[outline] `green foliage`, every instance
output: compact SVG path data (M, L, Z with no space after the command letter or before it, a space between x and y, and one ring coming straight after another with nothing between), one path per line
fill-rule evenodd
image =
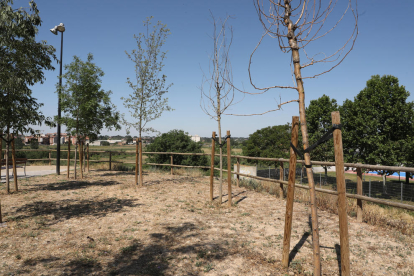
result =
M39 144L37 139L31 139L30 142L30 149L37 149L39 148Z
M158 21L156 25L151 27L151 21L152 17L148 17L143 26L147 28L146 33L139 33L139 36L133 35L137 43L137 48L130 53L126 52L127 56L135 63L136 83L133 83L128 77L127 82L129 86L134 92L126 98L122 97L124 106L128 109L133 119L137 120L135 123L125 119L125 115L123 113L122 122L126 127L128 135L131 127L139 131L139 138L142 132L157 132L152 128L147 126L148 123L160 117L163 111L171 111L172 109L168 104L168 98L163 98L164 94L167 93L172 84L166 86L166 75L160 74L164 65L163 62L167 52L160 52L170 32L166 25Z
M243 149L242 155L247 156L255 157L276 158L289 158L289 153L291 137L291 128L289 124L262 128L250 135ZM261 161L260 163L266 164L269 162ZM250 163L257 163L253 159Z
M45 41L36 42L35 38L38 31L41 21L37 7L34 1L29 2L30 7L29 12L22 8L16 9L12 7L13 1L9 0L0 0L0 94L0 125L1 131L9 133L18 133L29 132L34 133L32 126L41 124L45 118L39 110L42 105L37 103L35 98L31 96L32 92L28 87L38 82L44 83L44 75L43 70L53 70L52 59L56 58L54 54L55 50L52 46L47 45Z
M60 123L66 125L66 131L74 135L81 135L82 139L88 135L91 140L96 140L101 131L104 127L110 130L113 128L120 130L119 119L119 114L116 110L109 97L112 92L101 89L101 79L104 75L103 71L93 63L93 55L89 53L86 62L82 61L79 57L75 56L73 62L65 66L66 73L62 76L65 80L65 84L62 88L61 93L61 107L64 114L61 119Z
M194 153L203 153L202 148L202 142L197 143L191 140L187 133L182 130L172 130L171 132L165 133L158 137L156 137L152 143L146 147L146 151L151 152L171 152ZM208 166L209 164L208 160L206 156L196 156L174 155L173 163L179 165L202 166ZM164 155L158 154L156 155L149 155L147 161L150 163L158 163L165 164L170 163L170 155Z
M346 161L351 162L359 162L367 164L378 164L392 166L400 165L405 162L407 143L412 139L413 131L414 107L414 102L407 102L409 95L404 86L399 85L398 78L388 75L381 76L375 75L368 81L366 86L354 99L354 101L346 100L341 108L341 113L343 128L343 135L344 153ZM388 174L393 172L385 172Z
M338 107L336 99L330 99L330 96L324 95L316 100L311 100L309 105L306 109L306 117L308 129L309 141L309 145L311 145L318 141L332 126L332 122L331 113L334 111L338 111ZM330 161L335 161L334 147L332 138L317 147L311 152L311 156L312 160L323 161L327 162ZM325 169L325 182L327 178L327 166L323 166Z
M107 141L101 141L100 144L102 146L110 146L110 143Z

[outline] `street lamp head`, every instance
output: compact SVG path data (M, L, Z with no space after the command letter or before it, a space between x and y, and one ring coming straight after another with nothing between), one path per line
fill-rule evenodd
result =
M50 30L53 34L57 35L58 30L59 32L63 32L65 31L65 27L63 23L58 24L60 25L53 27L55 28L50 29Z

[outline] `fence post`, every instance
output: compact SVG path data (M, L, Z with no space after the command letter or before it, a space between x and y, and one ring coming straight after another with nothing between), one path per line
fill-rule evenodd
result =
M80 141L79 148L79 159L80 167L81 179L83 179L83 141Z
M173 163L173 156L171 153L170 157L171 163L170 162L171 166L170 167L171 171L171 175L173 175L173 165L172 167Z
M297 158L293 148L290 149L289 171L286 204L285 224L284 233L283 246L282 265L287 268L289 264L289 257L291 234L293 211L294 191L295 187L296 165ZM291 142L296 148L298 143L298 134L299 116L293 116L292 120Z
M17 174L16 162L15 151L15 138L14 134L11 134L12 140L12 158L13 170L14 186L16 192L18 192ZM8 164L5 165L8 166Z
M142 140L143 139L139 138L139 182L141 187L143 186L143 182L142 165L143 165L142 162Z
M89 142L87 145L87 164L88 174L89 172L89 161L90 157L89 150Z
M138 149L139 145L138 144L138 138L136 141L136 160L135 164L136 162L135 175L135 184L138 185L138 169L139 171L138 162L138 155L139 157Z
M49 152L49 166L51 166L51 149Z
M340 239L341 270L343 276L350 276L349 246L348 233L347 205L346 194L345 177L343 155L342 134L341 129L336 129L333 133L335 160L336 173L338 196L338 211L339 217ZM331 113L332 119L332 124L340 125L340 113L337 111Z
M67 177L69 180L70 172L70 148L71 142L71 138L69 135L68 145L67 160ZM75 165L76 167L76 164Z
M284 170L284 166L283 162L280 162L280 171L279 169L280 176L280 180L283 181L284 179L284 174L283 176ZM283 199L284 193L283 185L284 184L280 183L280 196L279 194L280 199Z
M403 202L403 184L401 181L401 202Z
M319 181L320 185L320 189L322 187L321 182L322 184L321 177L321 172L320 174L320 183ZM326 184L326 183L325 182L325 184Z
M357 168L357 194L359 195L363 195L363 191L362 174L362 170L361 168ZM357 220L358 222L362 222L363 218L362 216L363 214L363 208L362 201L361 199L357 199Z
M212 149L211 154L210 179L210 201L213 201L213 184L214 172L214 168L215 150L215 138L216 134L213 130L212 135Z
M109 171L111 171L111 166L112 168L111 164L112 166L112 154L110 150L109 153Z
M237 187L239 187L239 183L240 175L239 177L240 169L240 158L237 158L237 174L238 172L237 177Z
M228 207L231 207L232 205L232 194L231 175L231 153L230 136L230 132L228 129L227 134L227 165L228 173L227 171L228 189Z

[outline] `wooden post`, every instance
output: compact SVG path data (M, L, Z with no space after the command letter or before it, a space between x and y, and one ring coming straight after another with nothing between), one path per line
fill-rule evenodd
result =
M15 138L14 134L11 134L12 140L12 156L13 172L15 191L18 192L17 172L16 164L15 147Z
M227 171L228 189L228 207L231 207L232 205L232 194L231 175L231 153L230 136L230 132L228 129L227 134L227 167L228 173Z
M139 171L138 164L138 155L139 157L138 149L139 145L138 144L138 138L136 141L136 160L135 164L136 162L135 177L135 184L138 185L138 169Z
M171 175L173 175L173 165L172 167L173 163L173 155L170 155L170 162L171 166L170 167L171 171Z
M83 179L83 141L80 141L79 148L79 159L80 167L81 179Z
M342 133L341 129L336 129L333 133L334 144L335 158L336 178L337 182L338 200L338 213L339 217L340 239L341 270L341 276L349 276L350 274L349 242L348 235L347 203L346 196L346 190L345 177L343 155ZM331 113L332 119L332 124L340 125L340 115L338 111L336 111Z
M143 177L142 164L143 166L142 161L142 140L143 139L139 138L139 181L141 188L143 185Z
M284 179L284 166L283 162L280 162L280 180L283 181ZM283 185L284 184L280 183L280 196L279 194L280 199L283 199L284 192Z
M283 250L282 261L282 265L287 268L289 264L289 256L291 235L293 212L294 195L295 187L296 163L297 158L294 150L290 148L289 172L288 181L288 185L286 203L285 226L284 231ZM299 116L293 116L292 119L291 142L296 148L298 144L298 136Z
M67 160L67 177L69 180L70 174L70 148L71 142L71 138L69 135L68 145Z
M237 173L241 173L240 172L240 158L237 158ZM240 177L239 174L237 174L237 187L239 187L239 181Z
M362 196L363 192L362 173L362 169L361 168L357 168L357 194ZM363 208L362 201L361 199L357 199L357 222L362 222L363 218Z
M112 154L110 150L109 152L109 171L111 171L112 165Z
M49 152L49 166L53 165L51 163L51 149Z
M89 161L90 157L89 150L89 142L87 145L87 168L89 174Z
M215 140L216 132L213 131L212 134L212 140L211 157L210 175L210 201L213 201L213 187L214 173L214 169L215 151Z
M74 153L75 151L74 162L74 177L76 181L77 178L77 152L78 142L75 142L75 149Z

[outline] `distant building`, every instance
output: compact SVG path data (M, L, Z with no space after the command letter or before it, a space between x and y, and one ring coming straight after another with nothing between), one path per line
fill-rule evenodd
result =
M195 142L200 142L201 140L200 136L198 135L193 135L192 137L191 135L191 140Z

